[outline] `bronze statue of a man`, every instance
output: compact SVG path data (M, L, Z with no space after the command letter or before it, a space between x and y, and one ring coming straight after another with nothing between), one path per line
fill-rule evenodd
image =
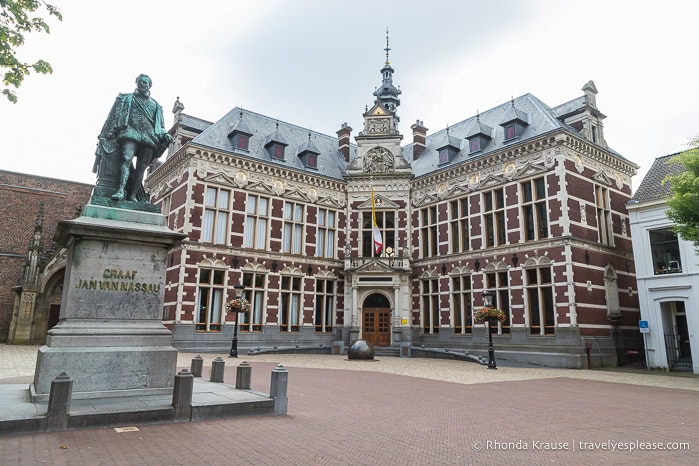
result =
M172 136L165 131L164 127L162 107L149 95L152 81L147 75L141 74L136 79L137 88L134 93L118 95L99 136L97 158L109 155L120 157L118 170L117 179L117 188L111 198L115 200L126 200L148 202L142 183L146 168L163 153L172 140ZM131 164L136 157L136 165Z

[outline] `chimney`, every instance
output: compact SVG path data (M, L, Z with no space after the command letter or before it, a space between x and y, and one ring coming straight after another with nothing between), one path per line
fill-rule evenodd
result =
M349 163L350 159L350 136L352 129L346 122L341 125L340 131L337 131L338 139L338 143L340 152L344 155L345 161Z
M421 154L425 148L426 138L426 134L428 130L424 125L423 121L419 120L415 120L417 122L410 127L413 131L413 161L418 160Z

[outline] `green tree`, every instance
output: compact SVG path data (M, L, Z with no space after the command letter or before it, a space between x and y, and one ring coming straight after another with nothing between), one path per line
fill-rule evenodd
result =
M672 159L671 163L683 165L683 171L676 175L669 175L665 181L670 183L671 190L673 195L668 202L669 207L668 217L676 223L675 230L683 239L693 242L699 249L699 135L689 142L690 148Z
M24 44L25 34L35 31L49 33L49 26L41 16L33 16L37 11L62 20L62 15L56 7L41 0L0 0L0 67L4 73L3 78L4 87L1 92L10 102L17 103L17 97L13 88L18 88L26 77L33 71L40 74L52 73L51 64L43 60L39 60L32 64L24 62L17 57L17 49Z

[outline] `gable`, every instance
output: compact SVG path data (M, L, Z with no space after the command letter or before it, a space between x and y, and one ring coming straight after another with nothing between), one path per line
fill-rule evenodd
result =
M250 191L254 191L265 194L269 195L274 196L275 194L271 188L265 184L261 182L252 182L248 185L247 189Z
M376 102L369 110L369 111L365 113L365 116L384 116L389 115L392 113L386 109L380 102Z
M322 206L326 206L338 209L340 209L344 207L339 202L334 199L330 197L324 197L318 199L317 204Z
M601 183L611 186L613 182L604 171L599 171L592 176L592 179Z
M234 180L230 177L222 173L214 173L203 178L202 181L208 183L212 183L229 186L235 184Z
M544 173L548 171L546 168L538 164L528 163L517 171L516 176L517 178L539 174Z
M399 209L402 207L390 200L380 195L375 195L375 200L376 208L381 209ZM357 206L357 209L361 210L364 209L371 209L371 195L369 194L367 200Z
M306 194L296 189L284 193L283 197L286 199L298 200L303 202L310 203L311 201L307 194Z
M363 265L357 269L357 272L386 272L393 273L395 270L387 265L382 261L376 260L372 260L367 262Z

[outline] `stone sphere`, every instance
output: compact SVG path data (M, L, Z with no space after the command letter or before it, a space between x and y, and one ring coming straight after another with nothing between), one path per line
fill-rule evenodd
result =
M364 340L358 340L352 344L348 351L348 359L353 360L373 360L375 355L375 351L373 346Z

